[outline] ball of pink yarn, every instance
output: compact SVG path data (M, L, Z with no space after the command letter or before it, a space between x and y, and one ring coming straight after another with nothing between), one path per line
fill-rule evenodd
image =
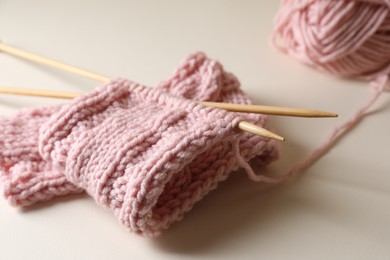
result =
M292 167L288 174L294 176L308 168L328 152L347 131L357 125L365 115L367 111L381 95L389 82L390 62L390 0L283 0L281 7L277 15L272 40L274 45L282 51L324 72L341 77L356 78L371 81L374 91L373 95L359 108L353 116L334 128L329 135L312 153Z
M390 72L390 1L384 0L284 0L276 19L273 41L278 48L302 61L331 74L344 77L351 77L372 80Z

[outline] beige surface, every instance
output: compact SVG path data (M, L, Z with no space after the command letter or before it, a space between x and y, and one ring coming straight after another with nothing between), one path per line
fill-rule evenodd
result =
M236 173L195 207L182 222L175 224L159 239L146 239L127 232L110 213L101 209L88 196L73 196L38 205L28 210L13 209L0 199L0 259L252 259L390 259L390 180L389 145L390 121L389 94L385 94L376 106L378 112L366 119L344 139L325 157L293 184L266 190L263 185L249 181L244 171ZM260 104L314 108L339 112L339 119L305 119L278 117L271 118L274 129L288 139L282 146L282 158L268 170L273 173L283 173L297 160L310 152L336 124L349 117L362 102L368 98L370 91L365 83L344 81L318 73L279 53L269 47L269 39L274 15L278 7L277 1L157 1L21 1L1 0L0 5L0 39L14 45L112 76L122 76L151 86L168 77L181 59L194 50L203 50L211 57L218 59L241 80L244 89ZM0 55L0 84L17 87L46 88L55 90L88 91L98 84L85 79ZM66 101L22 97L0 96L0 114L10 115L18 108L61 103Z

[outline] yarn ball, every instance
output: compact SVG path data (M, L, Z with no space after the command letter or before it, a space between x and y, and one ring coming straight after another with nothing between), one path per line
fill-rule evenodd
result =
M155 236L175 221L181 220L185 212L189 211L195 203L216 187L219 182L226 180L231 172L241 167L248 167L247 162L254 159L263 166L278 158L277 148L273 140L240 131L236 126L243 120L265 127L268 119L264 115L235 113L204 106L196 101L217 101L250 104L251 100L240 88L240 84L234 75L225 71L219 62L209 59L202 53L195 53L186 58L170 79L161 83L153 89L131 81L122 79L114 80L74 100L69 105L22 110L14 116L0 119L0 180L4 196L13 206L26 206L58 196L86 191L100 205L112 211L122 224L133 232L147 236Z
M342 77L360 79L370 81L374 91L365 103L349 118L334 128L327 137L314 151L297 163L289 170L287 175L293 177L310 167L332 148L348 131L357 125L366 114L368 110L378 99L386 89L389 81L388 74L390 70L390 0L283 0L275 20L274 32L271 39L273 44L280 50L298 59L303 62L329 74Z
M336 76L356 78L368 80L375 80L379 76L390 73L390 1L386 0L283 0L275 21L275 28L272 42L281 50L321 70Z

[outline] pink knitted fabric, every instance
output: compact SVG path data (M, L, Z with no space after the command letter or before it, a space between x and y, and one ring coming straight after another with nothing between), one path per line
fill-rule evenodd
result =
M119 219L122 224L132 231L147 236L155 236L175 221L180 220L187 211L206 194L217 186L218 182L225 180L231 172L242 166L246 167L249 160L256 158L258 163L267 164L278 157L274 141L237 130L237 125L242 119L262 126L266 124L266 116L234 113L203 106L193 100L221 101L239 103L251 103L250 99L240 90L238 81L232 74L225 72L219 63L209 59L202 53L195 53L185 60L170 79L152 89L127 80L114 80L64 106L23 110L13 117L0 119L0 180L5 197L15 206L27 206L39 201L47 200L55 196L85 191L93 197L97 203L111 210ZM262 181L272 180L256 176Z

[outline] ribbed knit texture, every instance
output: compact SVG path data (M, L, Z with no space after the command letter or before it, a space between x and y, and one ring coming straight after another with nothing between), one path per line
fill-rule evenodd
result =
M267 164L278 157L274 141L237 130L238 124L242 119L265 127L266 117L261 115L233 113L200 105L197 100L218 101L250 104L250 99L240 90L238 80L231 74L224 71L219 63L209 59L202 53L195 53L185 60L170 79L152 89L124 79L114 80L64 106L22 110L13 117L0 119L0 180L4 195L13 206L27 206L56 196L85 191L93 197L98 204L112 211L123 225L132 231L147 236L155 236L175 221L182 219L184 213L190 210L197 201L228 177L229 173L239 168L241 163L256 158L258 163Z

